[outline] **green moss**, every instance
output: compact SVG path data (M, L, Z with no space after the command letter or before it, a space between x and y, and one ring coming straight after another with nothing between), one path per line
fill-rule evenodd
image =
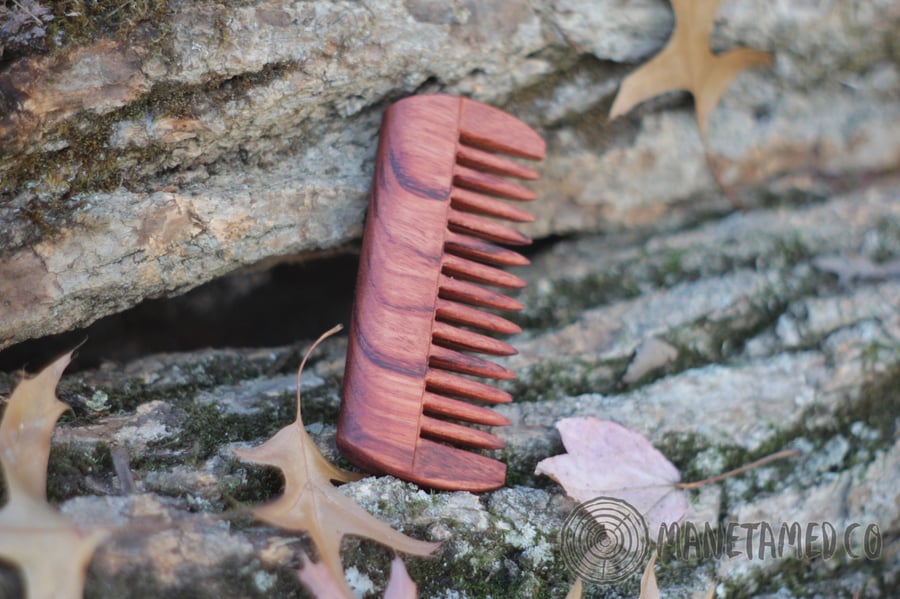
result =
M821 432L832 435L841 434L851 440L851 449L848 453L848 459L858 462L861 455L871 459L879 448L883 448L894 441L898 432L897 424L900 419L900 362L894 362L886 372L872 378L864 384L856 397L836 412L834 419ZM869 429L877 431L877 437L862 438L854 432L855 424L861 422ZM846 468L854 464L845 464Z
M134 191L142 189L157 171L169 167L171 148L163 144L150 144L138 147L113 148L108 144L115 128L120 122L161 118L192 118L198 106L209 104L218 105L230 100L243 97L252 89L281 76L296 65L274 63L256 72L229 78L215 77L201 84L185 85L168 82L157 83L152 89L127 105L102 115L86 112L80 113L41 133L45 144L61 148L53 151L28 153L8 158L4 175L0 180L0 204L26 191L31 197L21 212L32 226L29 242L33 243L46 236L53 235L84 202L80 197L83 193L109 191L121 187ZM158 5L159 10L166 10L167 2L95 3L99 11L113 4L123 7L137 5L148 7ZM142 41L151 47L164 46L166 42L161 34ZM146 14L135 7L136 15ZM86 32L89 39L95 33Z
M690 482L704 479L743 465L748 453L744 450L736 446L720 444L714 444L704 436L695 433L681 432L666 432L655 445L658 450L680 470L682 482ZM715 451L719 457L717 461L722 464L722 472L710 472L698 463L697 457L709 451Z
M98 443L91 452L65 445L53 445L49 456L47 475L47 499L53 503L58 503L76 496L98 493L97 489L89 485L89 479L99 484L111 484L114 473L109 449L104 443Z
M232 385L267 374L267 363L250 361L238 355L234 356L227 355L211 357L178 372L180 382L172 384L148 383L139 378L129 380L118 386L103 389L107 394L110 413L123 414L133 412L139 405L157 400L170 401L174 398L191 398L201 391L211 389L223 385ZM81 394L90 396L97 388L82 383L75 379L66 379L60 384L61 399L66 394ZM314 391L310 397L316 397Z
M637 296L640 289L634 280L617 271L610 273L593 273L581 279L563 279L549 282L550 289L543 288L539 291L526 290L519 298L526 307L523 312L508 316L525 329L540 330L556 327L573 322L581 314L589 308Z
M157 27L166 22L169 5L169 0L42 0L42 4L53 10L54 18L46 27L48 41L56 49L71 45L94 42L101 37L112 37L125 40L141 26Z
M470 597L491 597L495 599L517 599L521 597L535 596L552 598L565 596L568 589L568 581L573 579L557 553L551 561L536 569L523 558L523 552L510 551L500 534L496 532L465 535L456 535L444 545L434 559L409 559L406 564L408 572L419 587L420 596L437 596L448 590L458 590Z
M886 261L894 258L900 255L900 219L884 217L878 220L872 228L873 234L877 242L876 246L871 252L871 258L878 262Z
M250 441L269 437L294 419L295 404L292 396L286 394L269 402L266 410L248 414L222 413L219 407L213 403L193 402L185 406L179 406L179 420L182 424L182 433L176 438L166 440L153 448L186 451L183 461L189 464L196 465L212 456L221 445L239 441Z
M284 479L282 473L277 468L257 465L242 461L236 458L230 458L223 470L225 474L221 480L226 481L231 480L235 482L223 482L219 487L221 496L231 505L227 507L237 508L245 505L262 503L272 499L282 492L284 485ZM239 475L238 480L229 475Z
M828 597L857 596L857 592L864 591L860 596L871 597L896 597L900 591L900 581L889 571L883 559L873 560L848 560L840 556L835 556L830 560L816 559L811 561L792 558L780 560L774 568L767 568L764 573L754 575L748 580L724 580L725 597L743 599L787 591L791 597Z
M518 378L503 385L505 389L510 392L516 402L535 402L558 399L559 397L580 395L587 393L608 393L616 389L618 377L627 365L628 359L612 360L573 359L564 360L546 360L532 365L518 373Z

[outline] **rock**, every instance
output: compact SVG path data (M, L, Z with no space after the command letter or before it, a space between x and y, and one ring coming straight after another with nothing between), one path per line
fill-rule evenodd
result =
M677 349L665 342L654 338L649 338L641 343L622 377L622 381L629 384L635 383L643 377L678 357Z
M516 401L497 408L512 424L494 430L508 445L496 454L508 464L507 486L491 493L429 492L391 477L370 477L342 486L342 491L384 522L414 537L443 542L434 559L404 559L423 597L565 597L572 580L560 547L560 529L575 505L552 480L533 474L537 461L563 451L554 424L561 417L588 415L611 419L644 434L680 469L682 481L703 480L785 448L795 455L689 492L691 503L686 521L723 532L731 524L828 524L858 542L874 523L884 543L875 559L858 559L844 552L817 559L724 557L680 559L668 545L656 567L661 590L673 596L701 596L715 583L721 593L784 598L859 593L860 597L888 597L896 584L900 494L897 393L900 386L900 281L887 265L900 258L900 182L890 178L821 200L761 208L645 236L630 232L589 235L542 244L518 273L531 284L518 296L528 307L518 318L524 332L510 340L521 352L504 360L520 377L507 385ZM252 597L296 594L300 551L313 552L306 537L270 528L247 518L243 508L278 495L282 481L276 472L237 460L231 449L255 445L295 418L298 346L246 350L226 349L155 355L63 376L58 395L78 408L55 432L48 487L51 500L78 523L114 526L117 533L95 554L85 595L149 597L173 593ZM340 336L324 343L310 361L302 381L302 413L307 429L328 458L345 468L334 441L346 341ZM341 552L347 576L356 587L378 597L387 581L391 556L374 542L349 538ZM588 587L589 597L637 596L638 580L634 576L620 584ZM879 266L849 280L826 266L849 256ZM635 363L656 345L663 356L637 377ZM111 456L127 456L133 488L124 483ZM0 374L0 394L9 391L16 376ZM104 395L103 410L91 409L85 400Z
M534 186L542 200L534 205L538 219L527 230L535 236L642 229L666 230L731 210L712 176L691 112L683 102L662 98L619 121L607 123L606 110L625 71L663 46L673 23L670 10L660 1L576 3L556 0L439 3L428 0L378 0L369 3L260 1L231 6L210 2L143 3L85 14L58 12L30 42L10 46L0 80L0 347L82 326L150 298L175 295L236 269L293 255L309 256L354 242L360 236L380 114L388 103L408 94L440 91L466 95L511 111L539 129L548 140L548 157ZM897 22L894 4L854 1L837 11L828 3L796 7L769 0L749 6L722 6L712 46L749 45L775 53L774 69L742 73L711 118L708 157L719 178L751 207L776 199L831 196L836 182L895 170L900 156L896 66L891 49Z

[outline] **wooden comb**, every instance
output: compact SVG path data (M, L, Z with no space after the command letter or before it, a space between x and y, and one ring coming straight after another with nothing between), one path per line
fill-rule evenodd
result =
M515 378L512 371L468 352L511 356L516 351L506 343L471 329L510 335L521 330L516 324L483 309L521 310L520 302L481 285L520 289L526 282L494 266L528 264L526 257L496 244L529 245L528 236L484 216L517 221L533 221L532 215L498 198L526 201L536 198L531 191L498 175L535 179L538 173L498 153L540 161L546 152L543 139L526 124L496 108L467 99L444 95L426 95L407 98L392 105L384 114L358 274L336 442L343 455L365 471L390 474L431 488L476 491L498 488L504 484L506 464L467 449L498 449L504 444L497 436L453 421L499 426L510 424L507 418L472 402L510 403L510 394L468 376L502 379Z

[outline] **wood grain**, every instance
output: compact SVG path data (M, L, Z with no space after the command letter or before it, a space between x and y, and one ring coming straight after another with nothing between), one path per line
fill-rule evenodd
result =
M531 216L500 198L520 202L534 200L532 191L504 177L536 178L535 171L497 153L532 159L544 157L544 142L532 129L506 112L466 99L441 94L406 98L389 107L383 119L352 315L337 440L341 453L366 471L390 474L432 488L483 491L504 485L505 464L461 447L497 449L503 444L498 438L469 424L496 425L507 421L490 409L471 404L471 400L492 403L512 400L506 392L463 375L502 378L515 376L511 371L467 352L509 354L513 348L481 333L511 333L518 327L486 309L521 309L520 303L483 285L515 289L525 283L495 266L528 263L522 256L495 243L522 245L531 241L516 230L484 216L525 221Z

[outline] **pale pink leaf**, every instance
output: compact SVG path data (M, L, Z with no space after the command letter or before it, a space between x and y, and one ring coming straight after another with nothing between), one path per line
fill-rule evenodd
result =
M318 599L338 599L342 597L352 599L352 595L348 595L347 588L343 581L339 582L335 580L333 573L323 561L313 562L305 552L301 552L301 559L303 563L297 573L300 582Z
M384 599L417 599L418 595L417 590L417 586L408 574L401 558L398 556L393 559L391 566L391 575L385 590Z
M652 539L662 523L670 524L681 520L686 513L687 501L684 491L674 486L681 480L678 470L643 436L616 423L592 417L576 417L559 420L556 425L568 453L541 460L536 467L536 473L549 476L558 482L569 496L581 503L602 496L612 497L626 501L644 516Z

